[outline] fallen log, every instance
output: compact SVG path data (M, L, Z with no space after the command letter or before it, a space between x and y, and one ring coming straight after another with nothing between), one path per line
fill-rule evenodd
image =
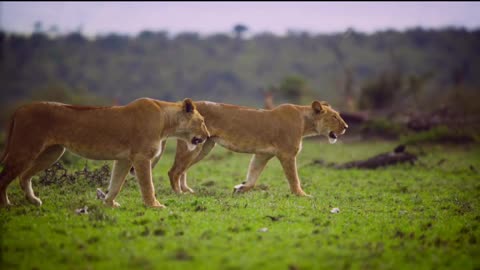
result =
M321 160L315 160L313 164L319 164L338 169L348 169L352 168L369 169L374 169L387 166L408 162L413 165L417 159L417 156L404 150L406 149L405 145L400 145L395 148L393 152L385 153L380 154L365 160L361 160L348 162L343 164L339 164L331 163L327 164Z

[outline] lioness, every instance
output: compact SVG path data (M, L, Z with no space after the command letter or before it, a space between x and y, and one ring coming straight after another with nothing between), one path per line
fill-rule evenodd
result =
M198 113L191 99L186 99L181 103L171 103L142 97L125 106L101 107L78 106L49 102L38 102L25 105L17 109L11 118L5 151L0 161L5 166L0 174L0 207L10 204L6 191L9 184L19 175L20 184L28 200L33 204L42 205L41 200L34 195L30 178L38 172L47 168L63 155L65 148L85 158L99 160L115 160L112 171L109 192L105 200L106 205L119 206L114 200L121 189L127 174L132 165L136 168L138 180L145 205L158 208L164 208L155 197L151 171L151 160L160 155L162 141L168 137L176 137L185 142L186 147L191 150L205 141L209 135L202 116Z
M177 140L177 147L174 165L169 172L170 183L174 191L178 193L185 192L194 192L186 183L186 170L206 156L217 143L230 150L237 152L254 154L251 160L246 180L243 184L236 185L234 189L235 193L245 192L253 188L260 174L270 159L275 156L279 159L289 183L291 192L300 196L307 195L302 189L297 172L296 157L301 150L303 137L321 135L328 137L330 143L335 143L339 135L344 134L348 126L338 113L325 102L313 101L311 106L301 106L289 104L281 105L271 110L262 110L225 104L201 101L195 103L198 110L205 118L205 122L211 135L204 144L193 151L188 151L185 143Z

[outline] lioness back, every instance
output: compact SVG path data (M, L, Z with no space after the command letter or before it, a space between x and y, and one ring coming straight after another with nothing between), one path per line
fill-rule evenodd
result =
M283 105L271 110L255 109L227 104L207 102L196 102L198 111L205 117L205 121L211 133L217 136L213 138L216 142L233 151L247 153L264 152L258 149L263 149L267 152L272 152L272 149L276 149L282 145L286 144L285 140L291 140L300 136L302 122L299 121L301 112L298 111L295 106Z

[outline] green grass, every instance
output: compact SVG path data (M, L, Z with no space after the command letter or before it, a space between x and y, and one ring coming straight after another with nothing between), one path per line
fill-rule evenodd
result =
M143 206L139 189L134 179L130 178L117 200L122 206L118 209L105 208L96 198L95 187L84 183L43 186L34 181L34 189L45 204L39 208L28 204L21 193L16 180L9 188L9 196L14 206L0 210L0 241L2 269L288 269L480 269L480 210L480 145L454 146L423 146L424 153L416 165L402 165L374 170L338 170L312 165L312 160L321 158L329 162L342 162L363 158L393 149L394 142L378 142L329 145L315 141L305 141L298 162L303 189L314 198L302 198L291 196L278 160L272 160L260 178L255 191L232 197L233 186L244 180L250 155L233 153L217 146L207 158L189 171L189 183L197 194L176 195L171 191L166 173L172 163L175 144L173 140L153 173L158 199L169 207L163 210L148 209ZM89 215L77 215L74 210L85 205L89 207ZM80 168L85 164L83 160L68 166ZM329 213L332 207L339 207L341 212L337 214ZM89 166L100 166L105 163L89 161Z

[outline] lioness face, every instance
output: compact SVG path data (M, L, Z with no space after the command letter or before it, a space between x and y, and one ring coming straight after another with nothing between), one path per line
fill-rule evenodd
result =
M182 140L186 141L189 149L191 151L195 149L197 145L204 143L210 135L206 127L203 116L197 111L191 99L184 99L182 106L182 110L179 116L180 123L177 132L177 137Z
M325 102L314 101L312 104L313 114L315 125L316 130L318 134L326 136L331 144L335 143L338 136L344 134L348 126L345 121L341 118L340 114L334 110Z

